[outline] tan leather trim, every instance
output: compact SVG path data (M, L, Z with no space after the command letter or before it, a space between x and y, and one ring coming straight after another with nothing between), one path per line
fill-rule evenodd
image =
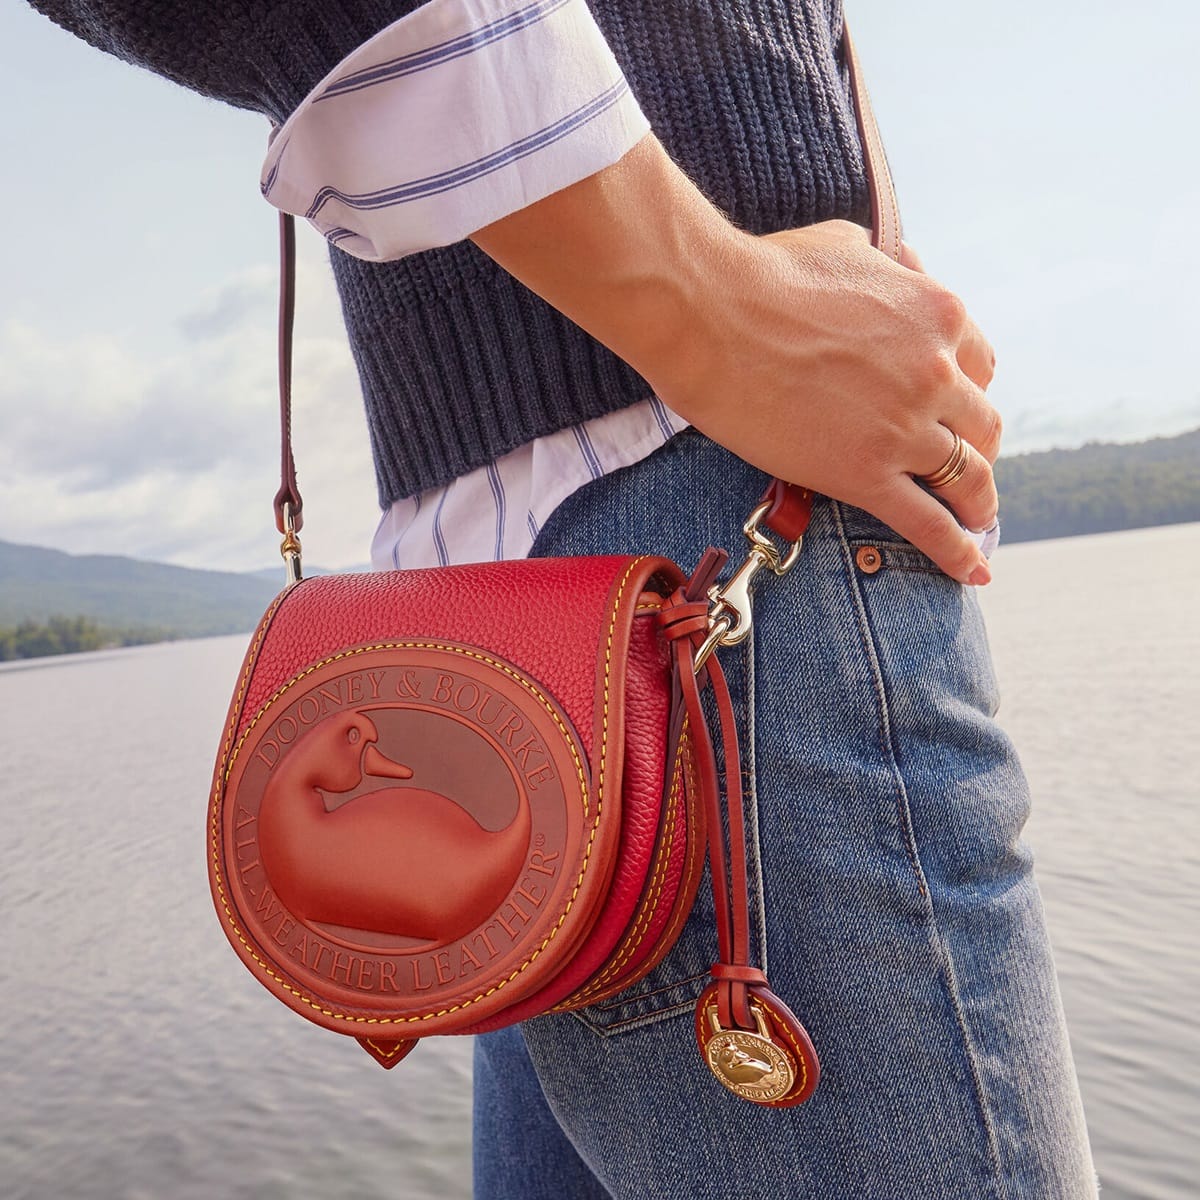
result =
M706 810L698 801L698 781L696 775L691 736L681 739L685 744L683 756L685 817L688 834L684 872L679 889L673 901L674 907L670 921L664 929L656 946L638 970L637 974L622 981L622 989L631 985L658 965L674 945L693 907L707 850Z
M682 819L686 822L687 837L684 867L679 888L673 899L672 915L653 949L633 972L608 984L601 990L577 1002L569 1002L560 1007L577 1008L600 1003L622 992L646 976L664 959L679 937L683 925L691 912L699 886L701 873L707 848L706 815L704 808L698 802L698 788L691 739L681 736L684 810Z
M863 77L857 53L847 27L843 31L843 46L854 103L855 116L861 143L871 200L873 222L872 243L895 262L900 260L902 249L901 223L896 194L878 126Z
M667 807L660 826L658 847L646 887L625 937L603 968L585 986L559 1005L555 1010L581 1007L621 990L635 978L619 979L620 971L642 944L659 901L664 877L670 861L681 795L684 787L683 758L683 737L681 737L672 768L673 783L669 793ZM615 979L617 988L608 987Z

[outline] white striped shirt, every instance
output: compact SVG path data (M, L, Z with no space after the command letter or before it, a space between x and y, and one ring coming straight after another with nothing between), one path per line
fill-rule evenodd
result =
M584 0L430 0L361 45L316 86L272 137L261 178L262 193L274 206L307 218L332 244L357 257L381 262L454 242L617 161L649 131L649 125ZM579 486L604 474L639 461L688 424L654 396L578 426L544 436L448 484L396 502L383 514L372 545L372 564L381 570L524 557L549 513Z
M431 0L364 43L313 89L284 125L274 132L261 179L263 194L278 207L305 217L333 244L358 257L377 262L451 243L619 160L650 128L584 0ZM642 458L688 424L654 397L528 444L447 485L398 501L383 514L371 549L377 568L426 566L525 556L552 508L586 482Z
M376 262L451 243L615 162L649 131L649 125L584 0L430 0L361 45L315 87L273 136L262 171L261 189L271 204L305 217L330 241L355 256Z
M526 556L550 512L579 486L606 473L641 460L688 424L654 396L649 400L539 439L497 459L495 463L454 480L447 488L431 490L397 502L383 513L372 544L372 563L377 569L428 566Z

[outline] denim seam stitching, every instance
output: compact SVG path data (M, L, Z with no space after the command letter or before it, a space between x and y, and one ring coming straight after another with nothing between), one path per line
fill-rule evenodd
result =
M840 502L832 501L831 508L841 547L848 582L853 600L863 642L871 670L872 685L876 693L879 717L879 743L883 755L890 765L896 785L897 815L904 840L905 849L916 879L920 895L928 900L928 892L909 819L906 810L904 784L898 768L892 738L890 711L882 672L873 636L855 573L853 559L849 550L850 544L843 521Z
M896 754L880 659L856 574L839 501L831 501L831 507L840 543L846 578L853 601L863 643L871 669L872 681L877 697L880 722L880 743L895 782L898 812L910 862L915 872L931 936L941 964L943 981L963 1042L963 1048L984 1130L986 1143L994 1174L993 1183L996 1193L1002 1197L1008 1195L994 1124L979 1069L977 1052L966 1021L950 956L940 932L917 849L907 803L907 791Z
M614 1012L663 993L685 988L694 991L695 982L708 979L708 972L700 972L655 989L615 1002L602 1005L590 1005L568 1013L594 1035L605 1037L628 1026L636 1024L651 1024L694 1007L699 992L673 1004L636 1013L608 1024L592 1019L590 1014L594 1012Z
M579 1022L593 1035L605 1038L627 1027L638 1025L650 1025L694 1008L700 992L692 996L662 1008L652 1008L645 1012L635 1013L609 1024L600 1023L591 1019L588 1014L597 1006L590 1006L564 1014L572 1017ZM624 1008L640 999L684 987L691 987L697 982L709 978L706 972L693 975L631 1001L625 1001L611 1008Z
M665 992L670 991L700 979L706 978L708 972L699 972L685 978L645 992L617 1001L587 1006L597 1011L611 1011L625 1007L631 1003L647 999Z
M691 1008L695 1006L695 999L688 999L672 1005L646 1013L634 1015L603 1027L600 1031L605 1034L639 1022L649 1023ZM705 976L694 976L694 980Z

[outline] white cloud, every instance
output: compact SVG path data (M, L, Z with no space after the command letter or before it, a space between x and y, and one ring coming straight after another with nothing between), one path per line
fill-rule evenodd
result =
M1127 442L1162 436L1171 436L1200 427L1200 395L1189 400L1148 412L1146 404L1130 398L1124 398L1082 406L1064 398L1057 402L1044 401L1005 415L1003 454L1009 456L1031 451L1078 446L1090 441Z
M279 482L274 337L276 280L273 270L256 268L229 279L175 321L184 335L166 349L111 335L64 340L47 330L11 320L0 328L0 429L0 537L79 551L121 553L193 565L239 569L264 566L275 560L277 542L269 506ZM357 378L344 335L331 273L319 243L302 249L298 305L295 395L295 444L305 502L305 551L309 562L332 566L363 562L376 513L374 482Z

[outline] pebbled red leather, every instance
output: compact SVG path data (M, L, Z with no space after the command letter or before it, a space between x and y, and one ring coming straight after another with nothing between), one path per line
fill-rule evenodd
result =
M666 744L669 658L652 621L663 598L640 596L627 650L614 655L625 659L622 701L614 704L611 693L606 706L602 690L595 697L597 720L609 722L609 737L622 739L621 759L614 755L607 770L609 783L621 789L621 830L619 847L603 910L569 965L540 990L505 1012L503 1018L472 1030L478 1032L532 1016L558 1005L605 967L629 925L652 872L666 803L673 792L672 782L683 775L678 768L666 773L668 748ZM624 980L639 960L627 955L617 978ZM675 892L668 892L663 900L673 900ZM619 686L614 675L608 687Z
M381 1066L394 1067L424 1034L484 1032L549 1010L579 1007L617 993L641 977L671 948L694 901L708 844L721 955L711 991L723 1030L751 1029L756 1005L796 1066L804 1096L819 1071L806 1034L749 963L749 918L739 760L728 691L715 659L697 677L692 659L708 631L706 594L727 556L711 550L689 582L669 561L651 556L527 560L432 571L316 578L288 588L263 618L245 661L216 766L209 820L211 888L223 929L244 963L274 995L310 1020L354 1037ZM713 688L730 782L725 813L699 691ZM545 620L529 621L529 596L536 597Z
M594 690L597 685L596 653L609 592L617 572L630 564L627 558L595 557L563 559L536 559L388 573L319 577L305 580L285 592L268 641L262 646L244 703L244 721L248 721L272 692L310 663L313 644L350 645L418 637L463 641L477 634L487 640L492 650L543 680L565 704L588 753L592 751ZM663 569L678 579L678 568L663 559L646 556L637 575L648 577ZM625 596L639 596L644 587L631 576Z

